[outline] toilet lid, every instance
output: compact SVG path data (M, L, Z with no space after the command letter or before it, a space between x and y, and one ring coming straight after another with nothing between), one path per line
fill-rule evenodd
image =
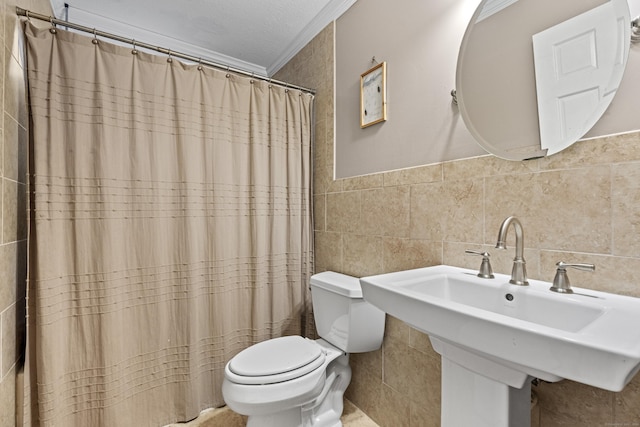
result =
M246 384L261 384L285 381L300 377L316 369L324 363L324 354L320 346L313 341L297 336L288 336L268 340L249 347L238 354L227 364L230 372L242 378L242 382Z

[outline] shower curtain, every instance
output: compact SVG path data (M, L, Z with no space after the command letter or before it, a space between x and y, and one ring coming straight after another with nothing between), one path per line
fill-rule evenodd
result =
M312 95L208 68L191 65L58 29L55 33L26 23L29 98L31 115L28 328L26 367L26 420L31 425L77 427L159 426L196 417L201 409L223 405L221 388L225 363L240 350L263 339L302 332L309 300L308 282L312 269L311 164Z

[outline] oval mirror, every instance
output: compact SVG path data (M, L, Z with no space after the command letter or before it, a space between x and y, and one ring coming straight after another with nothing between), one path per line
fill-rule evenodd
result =
M628 55L630 42L630 20L627 0L483 0L478 7L465 33L459 54L456 76L456 94L460 112L469 131L484 149L499 157L511 160L523 160L557 153L580 139L597 121L609 105L622 78Z

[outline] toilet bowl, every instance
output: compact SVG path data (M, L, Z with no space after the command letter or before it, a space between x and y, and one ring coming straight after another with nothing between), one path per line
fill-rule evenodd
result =
M343 409L343 395L350 381L349 353L373 351L381 347L384 330L385 313L363 300L358 279L335 272L325 272L313 275L310 282L316 327L321 339L312 340L298 336L287 336L268 340L254 345L239 353L226 364L222 391L226 404L236 412L248 416L247 427L341 427L340 417Z

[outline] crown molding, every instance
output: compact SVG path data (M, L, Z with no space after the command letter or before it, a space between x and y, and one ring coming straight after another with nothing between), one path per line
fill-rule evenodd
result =
M137 27L126 24L98 15L89 13L72 7L69 11L69 21L91 28L95 28L127 38L158 46L204 59L221 65L266 77L268 76L266 67L245 61L207 49L173 38ZM64 0L51 0L54 16L59 19L65 19L65 14ZM111 44L128 45L114 40L108 40Z
M318 14L298 35L291 44L286 47L278 58L270 65L266 67L268 77L272 76L294 57L298 53L317 35L331 22L337 19L353 5L358 0L331 0Z
M330 23L338 18L352 6L357 0L331 0L281 53L270 65L264 66L248 62L210 50L176 39L138 27L128 25L99 15L93 14L71 7L69 11L69 21L92 28L98 29L143 42L160 46L207 60L264 77L272 76L289 61ZM57 19L65 19L65 0L50 0L54 15ZM116 44L125 44L110 40Z

